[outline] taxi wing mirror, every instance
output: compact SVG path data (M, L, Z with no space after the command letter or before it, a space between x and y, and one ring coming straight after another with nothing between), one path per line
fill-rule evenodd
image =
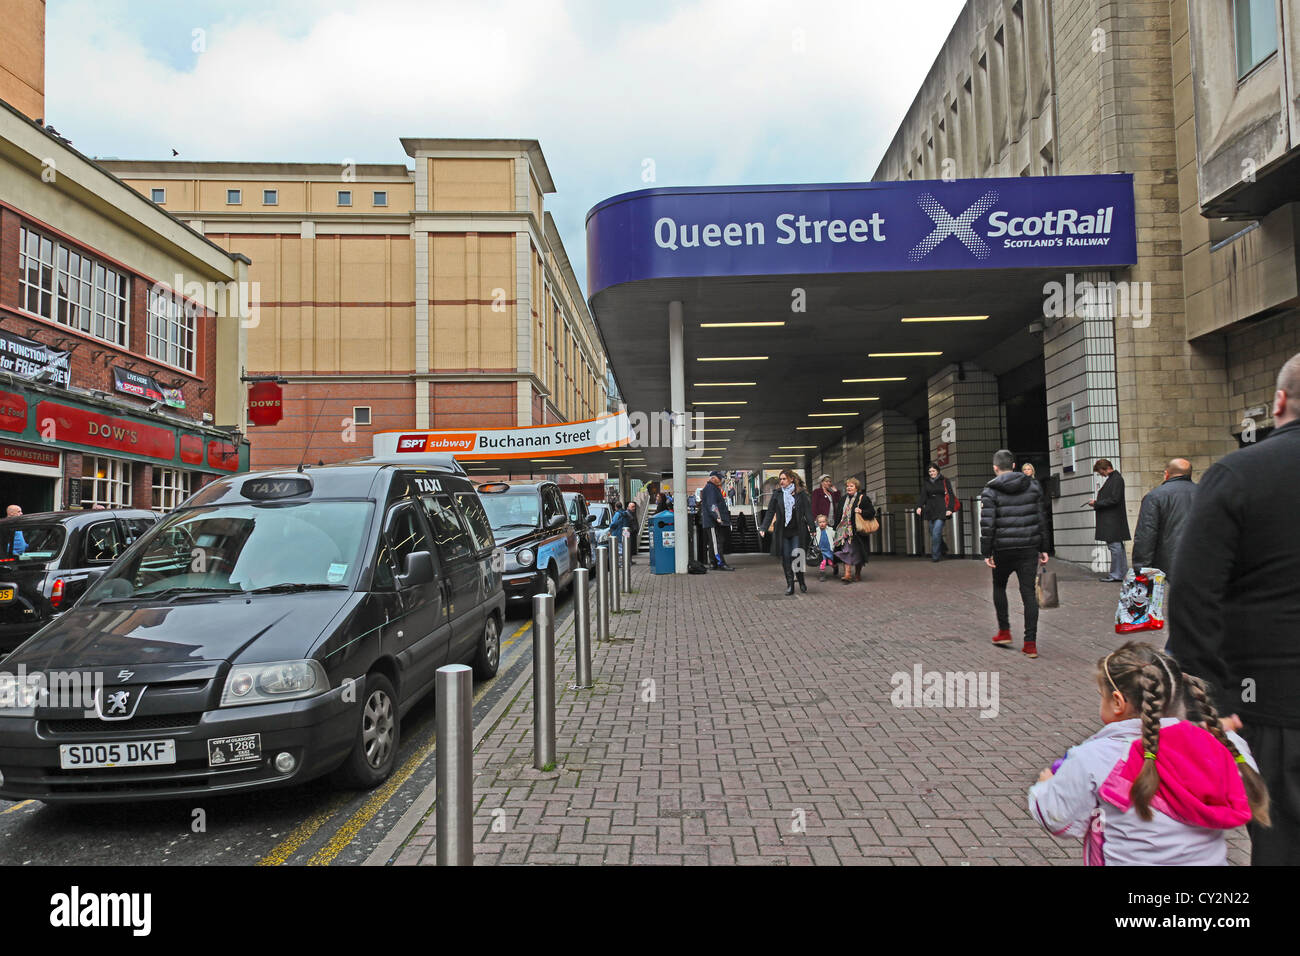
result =
M432 556L429 551L413 551L406 556L404 573L397 576L397 585L403 589L429 584L434 580L434 573Z

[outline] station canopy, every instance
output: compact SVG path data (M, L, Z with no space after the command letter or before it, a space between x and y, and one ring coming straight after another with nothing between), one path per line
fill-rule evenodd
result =
M593 207L587 218L589 304L632 419L686 411L707 451L688 459L689 470L776 468L836 442L847 429L882 410L922 403L932 374L962 361L999 375L1042 355L1042 342L1028 327L1055 308L1066 314L1089 301L1085 273L1105 273L1137 262L1132 176L1122 174L884 183L658 188L617 195ZM673 410L671 397L670 303L681 303L685 408ZM667 474L673 466L669 447L640 447L624 452L632 474Z

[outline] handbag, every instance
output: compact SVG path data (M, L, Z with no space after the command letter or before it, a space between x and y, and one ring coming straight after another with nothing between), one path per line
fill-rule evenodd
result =
M1059 607L1058 577L1054 571L1048 571L1045 565L1040 565L1040 569L1036 578L1035 589L1039 608L1054 608Z
M874 533L880 528L880 521L876 518L868 519L859 514L855 514L855 528L859 533L870 534Z

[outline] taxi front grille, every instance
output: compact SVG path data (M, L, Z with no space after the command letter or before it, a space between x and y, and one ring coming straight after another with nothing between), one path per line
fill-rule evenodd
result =
M92 734L101 737L117 733L128 732L188 729L197 725L204 714L196 713L135 716L128 720L106 721L96 718L54 719L40 721L38 732L51 736Z

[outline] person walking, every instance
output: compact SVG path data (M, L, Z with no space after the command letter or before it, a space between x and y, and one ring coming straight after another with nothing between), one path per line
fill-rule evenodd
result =
M841 582L847 584L861 580L862 567L867 562L869 553L869 535L857 529L857 519L870 520L875 517L875 510L870 499L862 489L858 479L851 477L845 481L845 495L840 510L839 521L836 527L836 537L839 549L836 553L837 560L844 565L844 573Z
M1014 457L1009 450L1001 449L993 457L994 478L986 484L981 494L982 508L980 534L981 555L993 573L993 602L999 630L991 642L998 646L1009 646L1012 642L1006 587L1012 573L1016 574L1024 611L1024 632L1023 653L1030 658L1037 658L1036 633L1039 610L1035 588L1037 566L1048 562L1045 534L1045 503L1040 486L1023 473L1015 471Z
M626 510L628 517L628 526L631 532L631 554L634 558L639 549L639 528L638 511L636 501L627 503Z
M841 496L834 484L830 475L824 473L819 479L819 485L811 494L812 511L815 518L825 515L828 522L834 529L841 511L839 507Z
M1108 459L1102 458L1095 463L1093 471L1105 479L1095 498L1086 503L1095 510L1095 539L1105 542L1111 553L1111 567L1109 575L1100 577L1101 581L1114 582L1123 581L1128 569L1124 544L1131 537L1126 509L1124 479Z
M943 532L944 523L957 508L957 499L955 491L947 478L942 475L937 465L931 461L927 469L927 477L923 479L921 493L916 506L916 514L922 517L929 528L931 540L931 561L941 562L944 549Z
M1169 461L1164 471L1163 483L1143 496L1132 546L1132 563L1135 568L1154 567L1166 573L1166 601L1172 581L1173 560L1195 500L1196 486L1192 479L1192 465L1187 459L1176 458Z
M10 553L15 557L22 555L27 549L24 536L21 531L15 529L11 544ZM22 516L23 512L21 506L16 504L12 504L6 507L6 518L12 518Z
M810 547L813 522L809 495L804 489L802 479L791 469L783 469L779 475L779 485L773 492L759 525L759 534L768 536L770 553L780 557L787 585L785 595L794 594L796 578L801 592L807 591L803 570L794 571L794 554L796 550L806 553Z
M1225 726L1240 730L1253 751L1273 802L1271 829L1251 823L1252 865L1300 865L1300 586L1300 388L1300 357L1298 353L1283 365L1277 381L1272 412L1275 428L1264 440L1231 453L1208 468L1201 479L1172 563L1179 598L1171 604L1171 633L1167 648L1185 671L1205 677Z
M830 526L825 515L817 515L815 519L814 540L816 547L816 554L819 559L819 581L825 581L825 573L828 568L834 568L839 564L834 551L835 529Z
M711 554L710 565L713 570L734 571L734 567L730 566L725 559L725 551L731 526L731 517L726 499L722 491L723 472L715 470L710 473L708 480L701 490L701 500L700 509L701 525Z

